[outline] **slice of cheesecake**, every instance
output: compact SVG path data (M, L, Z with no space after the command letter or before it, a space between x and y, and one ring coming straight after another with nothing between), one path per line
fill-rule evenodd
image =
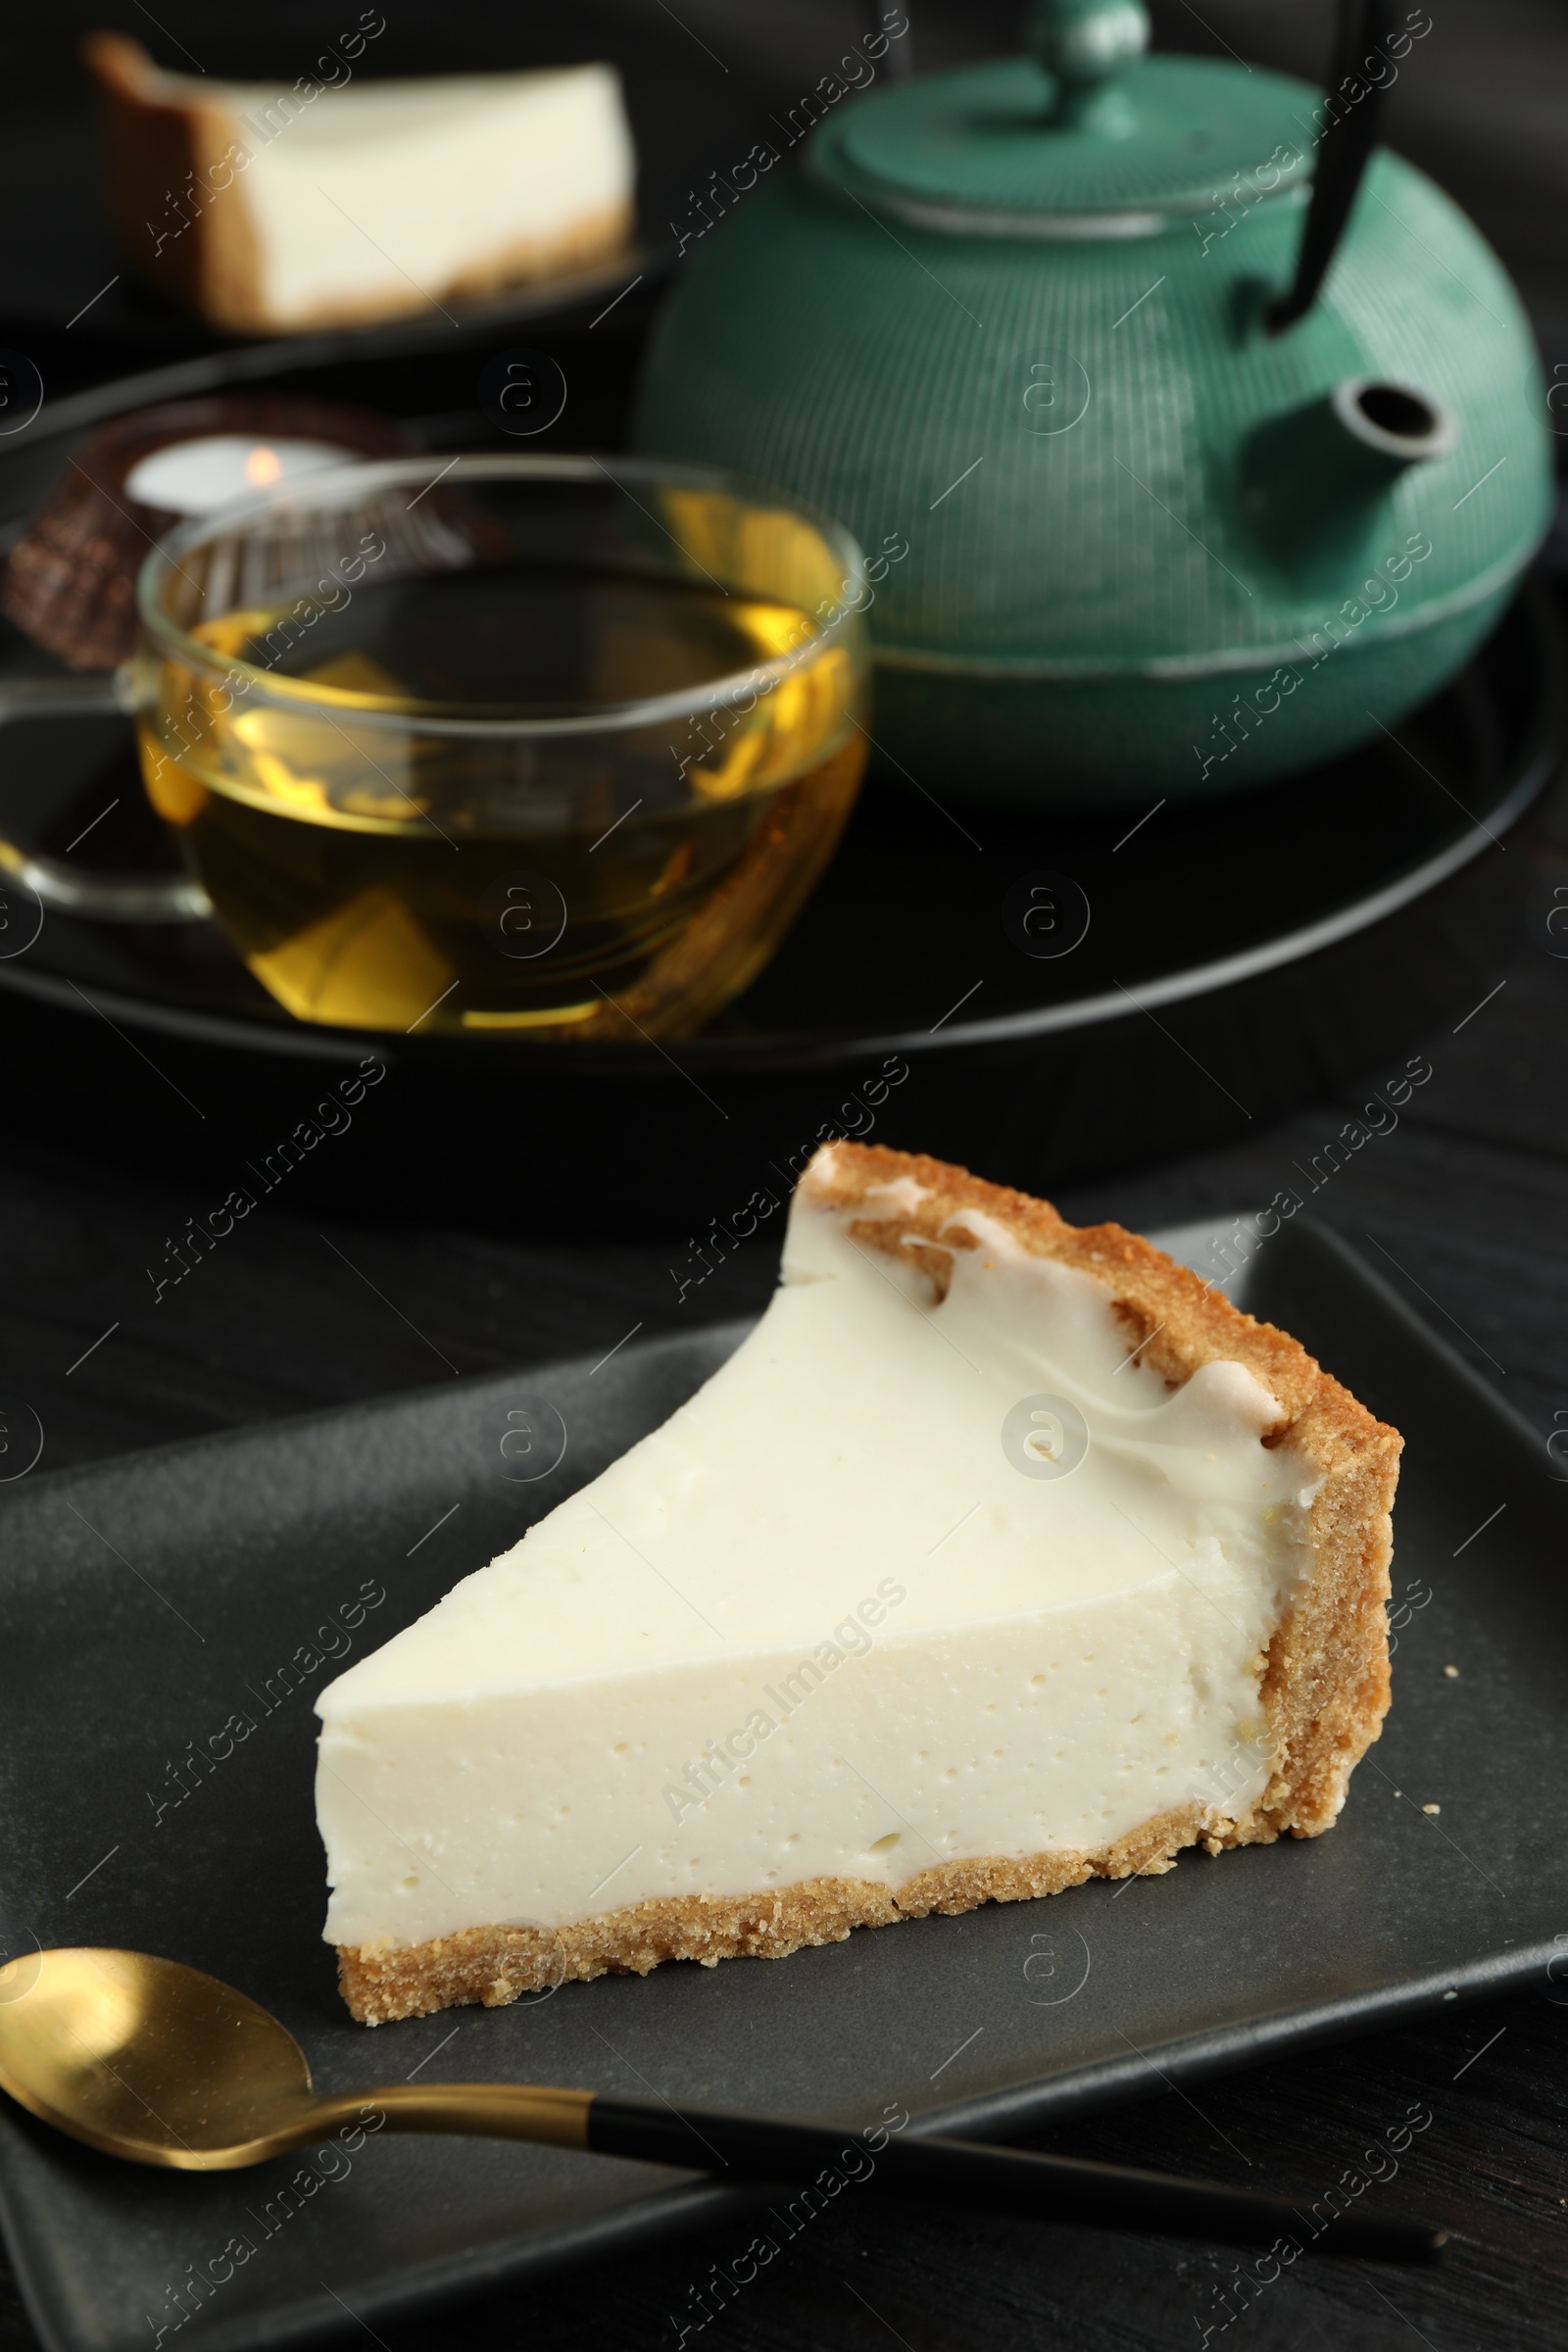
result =
M817 1152L793 1199L779 1291L733 1357L673 1417L322 1694L318 1806L332 1888L326 1928L350 2009L370 2024L682 1957L778 1956L874 1925L1168 1867L1174 1854L1327 1830L1389 1703L1385 1603L1399 1442L1285 1335L1245 1315L1147 1243L1112 1225L1078 1230L1040 1202L929 1159L839 1142Z
M119 246L142 282L234 333L269 333L439 312L445 302L493 294L515 282L577 272L615 255L633 228L634 156L614 69L598 64L559 70L395 80L367 79L333 51L292 85L233 83L160 70L131 38L98 31L81 45L103 104L108 195ZM374 33L358 32L355 61Z

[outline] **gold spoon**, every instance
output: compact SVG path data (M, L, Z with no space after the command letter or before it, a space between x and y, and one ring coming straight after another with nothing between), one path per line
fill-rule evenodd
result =
M236 2170L296 2149L375 2109L390 2130L489 2134L584 2149L589 2091L503 2084L410 2085L326 2097L314 2092L305 2055L288 2030L267 2010L220 1981L173 1960L109 1947L66 1947L14 1959L0 1970L0 2087L42 2120L102 2151L140 2163L192 2171Z
M1117 2166L1014 2151L931 2136L794 2124L613 2100L587 2090L502 2083L407 2084L331 2096L314 2094L305 2056L289 2032L263 2007L214 1978L174 1961L112 1947L42 1950L0 1967L0 2087L44 2122L107 2153L146 2164L199 2172L242 2168L290 2151L345 2124L401 2132L481 2134L624 2156L747 2180L799 2182L833 2174L832 2195L852 2181L937 2202L1234 2243L1311 2238L1287 2200ZM1399 2216L1348 2213L1333 2223L1329 2252L1433 2262L1446 2233Z

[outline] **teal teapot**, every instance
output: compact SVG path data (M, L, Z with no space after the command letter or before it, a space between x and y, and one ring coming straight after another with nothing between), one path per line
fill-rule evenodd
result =
M1328 96L1282 74L1188 57L1149 55L1143 0L1044 0L1030 13L1033 53L851 95L826 75L797 161L764 143L711 194L649 346L633 422L638 447L715 463L783 486L840 518L867 550L879 758L933 794L1044 808L1127 808L1251 788L1341 753L1397 722L1460 666L1499 615L1549 521L1550 444L1544 387L1525 316L1501 266L1469 220L1429 178L1374 142L1381 98L1432 20L1374 0L1347 0Z

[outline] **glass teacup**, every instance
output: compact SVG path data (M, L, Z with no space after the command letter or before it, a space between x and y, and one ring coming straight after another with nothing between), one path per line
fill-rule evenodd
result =
M350 465L306 474L256 502L182 525L148 556L138 586L142 640L129 679L147 794L179 842L194 888L268 991L297 1018L359 1028L525 1033L579 1039L689 1033L749 983L777 946L836 846L863 768L867 662L860 551L836 524L783 494L715 471L662 460L486 456Z

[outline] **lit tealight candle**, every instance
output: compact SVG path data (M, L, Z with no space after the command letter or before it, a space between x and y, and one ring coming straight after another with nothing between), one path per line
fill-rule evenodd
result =
M246 496L332 465L353 461L355 452L305 438L263 440L240 434L218 434L171 444L144 457L129 470L123 487L133 500L164 511L192 516L212 513Z

